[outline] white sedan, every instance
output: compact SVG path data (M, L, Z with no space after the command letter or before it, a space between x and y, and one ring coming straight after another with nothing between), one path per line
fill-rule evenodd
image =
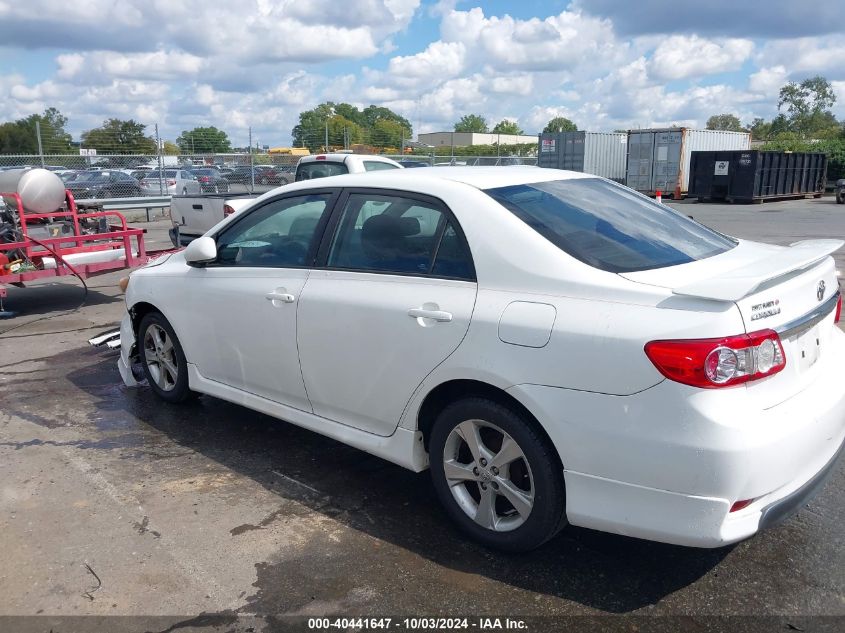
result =
M833 469L845 439L845 334L837 326L841 304L832 252L844 245L841 240L811 240L783 247L730 238L611 181L576 173L527 167L451 167L352 174L292 184L265 194L245 212L226 219L181 252L164 257L130 275L119 368L129 386L143 379L166 402L182 402L200 393L230 401L321 433L413 470L430 469L434 487L447 512L466 533L489 546L516 552L536 547L570 524L676 544L713 548L741 540L799 509Z

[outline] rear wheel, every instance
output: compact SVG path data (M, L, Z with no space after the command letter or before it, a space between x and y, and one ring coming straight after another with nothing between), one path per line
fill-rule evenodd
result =
M837 204L845 204L845 191L841 192L836 195L836 200Z
M440 501L449 515L466 533L487 546L505 551L520 552L535 548L554 536L565 524L565 493L562 471L555 450L527 419L515 411L496 402L482 398L470 398L450 404L439 414L432 431L430 445L430 463L432 480Z
M187 371L187 362L184 353L172 327L164 316L157 312L151 312L144 316L140 324L138 334L138 342L140 349L140 357L144 374L150 386L159 397L168 402L179 403L194 398L197 394L189 389Z
M187 187L183 187L182 191L182 195L186 195L187 193Z

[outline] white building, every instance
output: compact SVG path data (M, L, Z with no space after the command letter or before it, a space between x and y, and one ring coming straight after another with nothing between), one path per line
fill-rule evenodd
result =
M453 146L457 147L481 145L509 145L527 143L537 144L538 140L537 135L519 135L488 133L444 132L435 132L433 133L422 133L418 135L418 142L424 144L432 146Z

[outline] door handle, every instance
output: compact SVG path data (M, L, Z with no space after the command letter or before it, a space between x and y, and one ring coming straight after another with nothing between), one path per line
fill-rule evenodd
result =
M278 301L286 303L291 303L295 301L295 297L293 294L276 292L271 292L265 295L265 299L272 301Z
M443 311L420 308L413 308L408 310L408 316L415 318L423 318L432 319L439 322L450 322L453 316L451 313Z

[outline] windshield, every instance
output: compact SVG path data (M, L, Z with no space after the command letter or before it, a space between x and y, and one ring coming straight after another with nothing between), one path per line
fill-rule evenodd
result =
M164 177L172 179L177 177L177 170L163 170ZM160 173L157 169L149 173L146 177L148 179L160 179Z
M699 224L665 205L659 204L621 185L598 178L578 178L488 189L484 191L555 245L572 256L598 269L618 273L638 271L677 265L713 256L731 249L736 244L726 237Z
M216 170L212 169L196 169L191 171L193 174L198 175L209 176L216 175Z

